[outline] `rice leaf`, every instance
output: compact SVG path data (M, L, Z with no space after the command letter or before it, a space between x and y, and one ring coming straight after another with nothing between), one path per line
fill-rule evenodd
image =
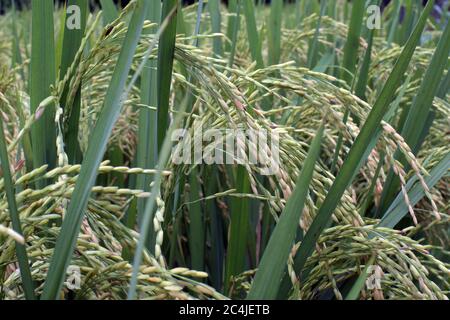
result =
M248 39L252 58L256 63L257 68L262 68L264 65L262 54L262 50L261 46L260 37L257 28L255 14L255 6L253 1L243 1L242 3L243 7L243 11L246 21Z
M226 34L228 39L233 39L233 35L236 28L236 24L238 23L237 11L240 6L240 0L231 0L229 1L228 2L228 11L229 15L228 16ZM231 43L226 42L225 46L227 51L231 51L231 48L234 43L231 40Z
M231 211L231 219L227 252L225 266L226 264L225 275L225 291L228 291L232 277L240 274L245 271L247 244L247 239L249 223L249 200L244 198L235 198L232 200ZM236 188L237 192L243 194L248 193L250 186L248 174L244 166L240 165L237 167L236 180L237 185Z
M190 222L189 227L189 245L191 257L191 268L194 270L204 270L205 244L205 233L204 224L205 224L200 198L200 185L197 174L197 170L193 170L189 176L189 199L190 203L189 208L189 218Z
M279 63L281 51L281 34L282 18L283 4L283 0L274 0L271 4L271 10L269 18L268 33L269 65L274 65Z
M5 137L3 124L3 120L0 120L0 157L3 180L5 190L8 204L8 209L14 231L19 234L23 234L21 224L20 218L17 207L14 185L11 174ZM16 243L15 244L15 248L20 270L20 274L22 278L22 284L26 300L35 300L34 286L29 265L29 259L26 251L25 244Z
M300 219L308 195L310 182L312 178L316 162L319 156L324 129L324 125L321 125L311 144L309 153L305 161L301 172L297 180L295 189L289 199L277 225L273 231L261 261L250 291L247 298L252 300L269 299L275 299L282 279L288 257L293 244Z
M404 217L409 213L408 205L405 203L403 193L399 192L396 197L382 218L378 226L388 228L394 228L401 220ZM441 161L431 170L429 175L425 177L425 182L430 189L434 187L444 176L448 176L450 165L450 153L447 153ZM414 175L406 184L406 188L411 205L415 206L425 195L423 187Z
M101 6L102 6L103 16L103 22L105 26L109 24L118 18L119 14L117 9L113 1L114 0L100 0Z
M169 123L169 103L173 66L176 33L177 17L177 13L178 9L176 0L163 0L162 15L161 21L164 21L168 17L170 17L169 23L163 32L159 42L158 59L157 83L158 93L157 116L158 126L157 128L158 134L157 134L158 150L162 148Z
M56 79L53 13L54 8L52 0L32 0L32 46L31 59L30 94L31 112L34 113L42 101L51 95L51 91L50 86L54 84ZM56 162L56 149L55 145L56 137L56 130L54 122L54 108L46 108L44 114L35 124L32 129L32 137L33 159L35 168L48 164L50 168L54 167ZM39 181L38 185L43 186L46 181Z
M364 1L355 1L353 4L350 24L347 36L347 40L344 48L343 69L341 77L351 88L355 78L355 73L358 55L359 43L362 28L362 24L364 15L365 3ZM334 172L336 168L337 162L342 148L343 140L343 136L340 132L338 139L331 170ZM346 123L350 115L350 111L346 110L344 115L343 122Z
M318 21L316 27L314 36L308 50L308 57L307 66L311 69L312 69L316 66L318 59L318 49L319 51L318 44L318 39L320 34L320 30L322 22L322 19L325 14L325 13L327 6L327 0L322 0L321 3L321 7Z
M139 111L139 125L138 134L137 157L136 163L138 167L150 169L155 167L157 160L157 114L154 110L150 110L142 107ZM157 61L154 59L146 61L146 66L143 70L141 76L141 102L143 105L156 106L158 93L157 88ZM146 19L159 23L161 16L161 3L158 1L151 1L150 5L146 14ZM136 188L140 190L149 191L151 179L148 175L138 175L136 182ZM137 199L137 216L142 217L145 206L145 199ZM128 225L131 228L135 226Z
M217 34L221 33L221 21L220 4L219 0L209 0L207 5L211 18L212 33L217 33ZM215 55L220 56L222 55L222 43L221 38L216 36L213 40L213 51Z
M365 1L354 1L352 6L352 10L351 17L346 43L344 49L343 66L344 70L342 75L342 79L347 82L348 85L351 86L354 80L355 76L354 76L357 64L359 45L363 22L365 6Z

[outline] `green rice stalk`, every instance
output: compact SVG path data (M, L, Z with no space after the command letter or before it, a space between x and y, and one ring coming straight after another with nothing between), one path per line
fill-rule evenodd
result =
M54 84L56 76L55 65L55 48L54 39L53 12L54 8L52 0L32 0L32 46L31 61L30 94L31 111L35 112L41 102L51 95L51 91L50 86ZM54 122L54 110L51 108L47 108L42 116L37 122L32 129L32 137L33 159L35 168L39 167L44 164L48 164L53 168L56 163L56 151L55 144L56 136L55 134L56 130ZM43 186L45 182L41 182L39 186Z
M317 64L319 52L318 37L319 39L321 25L322 23L322 17L325 15L325 11L327 7L327 0L323 0L322 2L321 0L321 6L318 20L315 31L314 36L311 43L309 47L308 54L307 66L311 69L313 69Z
M158 150L161 150L167 131L169 123L169 103L173 66L173 61L175 45L177 18L177 13L178 9L177 4L177 0L163 0L162 15L161 21L164 21L168 17L170 17L169 23L163 32L159 42L158 59L158 81L157 87L158 89L158 105L157 116L158 124L157 133Z
M309 191L310 182L312 178L316 162L319 156L322 139L325 126L321 126L318 131L313 140L309 152L297 181L296 186L285 207L278 223L273 231L261 261L250 291L247 299L255 300L268 299L276 299L286 266L285 265L297 233L298 225Z
M229 230L229 235L225 266L225 292L229 291L233 277L237 276L245 271L247 251L249 220L249 200L244 198L236 198L232 200L231 209L231 220ZM250 191L250 182L246 168L242 165L238 165L236 172L236 189L238 193L245 194Z
M1 166L8 205L8 209L12 223L13 229L18 234L23 234L20 218L17 207L14 188L14 184L12 180L5 137L4 133L3 120L0 120L0 154ZM35 300L34 285L29 266L29 259L26 250L25 243L16 243L15 244L16 253L20 269L20 273L22 278L22 284L26 299L29 300Z
M281 45L281 30L282 24L283 4L283 0L276 0L272 1L270 14L269 18L268 29L268 36L269 64L272 65L280 63Z
M139 112L139 126L137 152L137 166L143 168L154 168L157 162L157 115L155 111L144 108L141 108ZM156 106L158 93L157 88L157 64L155 59L148 59L146 66L141 75L141 102L143 105ZM148 9L146 18L153 22L159 23L161 16L161 3L157 1L152 1ZM136 185L138 189L149 191L151 179L145 175L141 175L137 177ZM140 218L144 213L145 199L138 199L137 208L137 214ZM130 229L135 225L129 225Z
M114 0L100 0L101 5L103 12L103 22L105 26L111 23L119 17L119 14L117 9L113 1Z
M262 54L262 50L260 37L257 28L255 14L255 5L253 1L243 1L242 6L243 4L243 12L245 17L247 29L247 35L249 43L250 50L253 60L256 61L256 67L261 69L264 65Z
M222 33L221 32L221 22L220 1L218 0L208 0L207 8L208 8L210 14L211 20L212 32L218 34ZM221 38L216 36L213 40L213 51L216 56L222 56L222 43Z

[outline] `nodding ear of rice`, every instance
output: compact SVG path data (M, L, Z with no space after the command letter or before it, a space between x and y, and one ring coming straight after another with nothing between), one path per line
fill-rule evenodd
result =
M5 226L0 225L0 233L2 233L12 238L17 242L22 245L25 244L25 240L24 240L23 236L13 230L9 228L3 227Z

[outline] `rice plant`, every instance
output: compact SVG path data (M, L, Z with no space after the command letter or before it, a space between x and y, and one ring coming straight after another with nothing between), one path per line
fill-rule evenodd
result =
M450 156L449 149L450 39L449 2L402 0L386 2L375 0L272 1L266 5L252 0L201 0L189 5L180 0L132 0L122 6L110 1L67 0L56 3L52 0L0 0L0 121L0 299L82 299L105 300L138 299L202 299L379 300L388 299L447 300L450 296Z

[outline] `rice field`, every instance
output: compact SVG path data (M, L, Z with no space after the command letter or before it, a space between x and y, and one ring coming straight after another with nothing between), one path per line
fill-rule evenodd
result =
M0 300L187 300L192 299L209 300L447 300L450 296L450 101L450 50L449 1L381 0L298 0L294 1L200 0L188 5L179 0L133 0L118 6L111 0L23 1L1 0L0 29Z

